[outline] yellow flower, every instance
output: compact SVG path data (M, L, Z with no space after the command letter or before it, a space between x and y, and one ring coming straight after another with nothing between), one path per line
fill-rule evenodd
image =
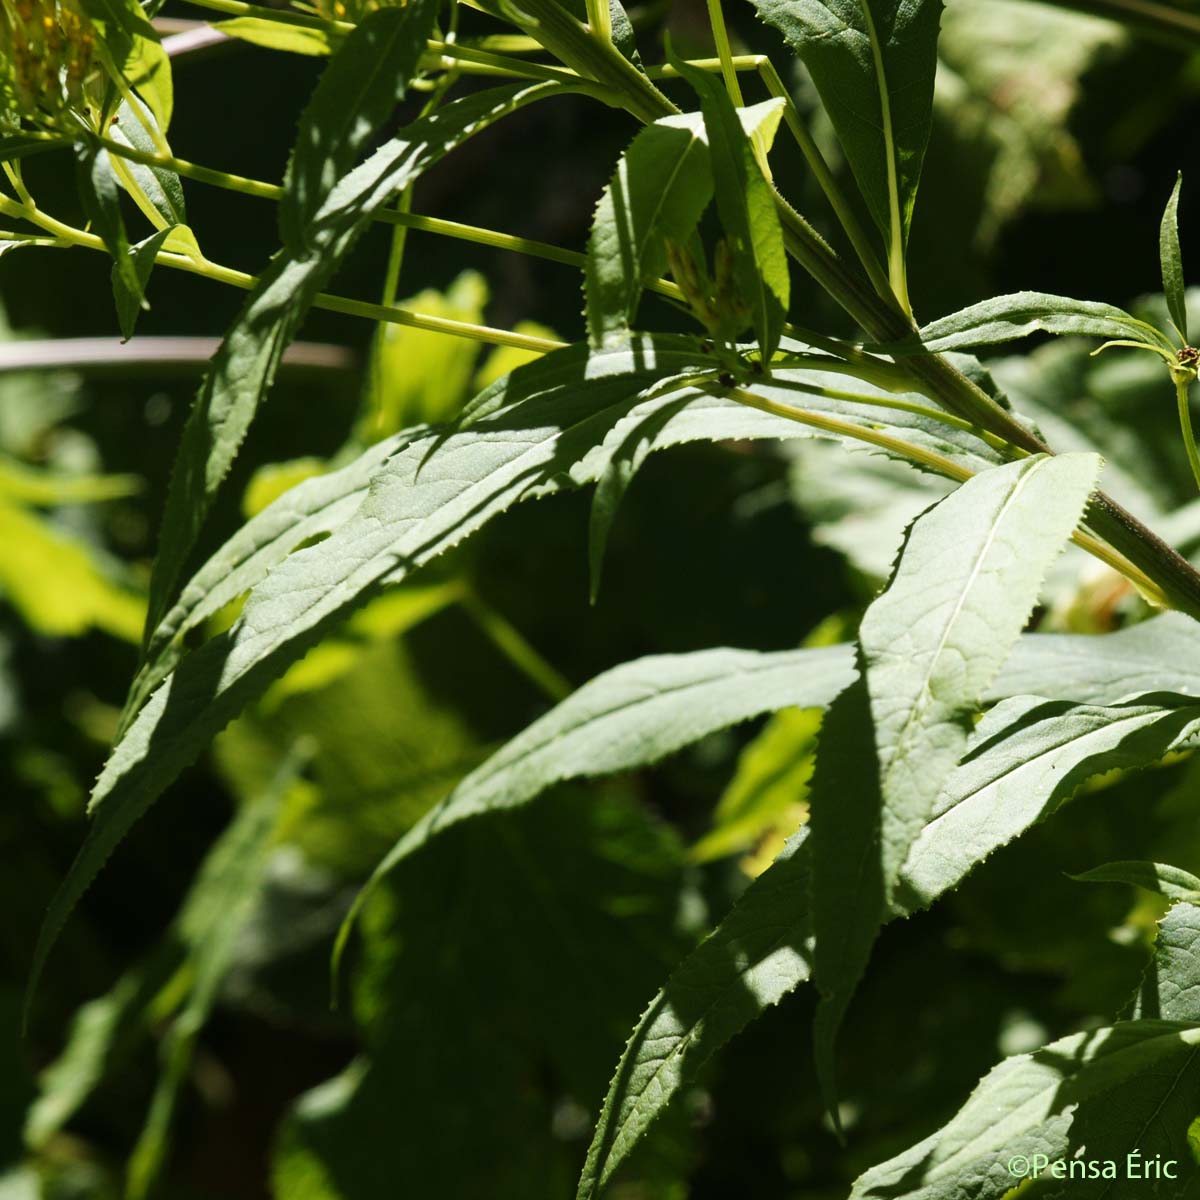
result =
M90 21L76 0L0 0L0 106L10 118L19 117L35 125L57 127L72 122L71 113L83 105L85 84L92 72L95 35Z
M371 13L385 7L402 7L405 0L316 0L318 10L322 16L329 20L344 21L354 23L358 23Z

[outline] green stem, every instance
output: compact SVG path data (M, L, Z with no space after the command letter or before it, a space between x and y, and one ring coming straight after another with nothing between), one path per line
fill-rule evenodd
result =
M807 223L776 193L776 201L787 251L859 325L872 341L884 344L903 340L915 331L913 319L875 291L868 277L853 270L819 238ZM522 10L529 13L529 28L559 59L611 89L613 101L642 121L653 121L678 110L627 62L611 60L553 0L522 0ZM1188 562L1107 495L1095 493L1086 512L1087 525L1152 582L1152 586L1172 605L1200 620L1200 575ZM958 415L1030 453L1050 452L1046 444L941 355L917 355L902 364L913 380L915 388Z
M589 27L595 37L607 42L612 42L611 14L607 0L586 0L586 9Z
M527 238L444 219L393 209L384 209L371 218L379 222L522 254L582 269L587 264L584 253ZM112 155L145 165L170 170L183 177L256 198L278 201L285 192L281 186L202 166L174 156L157 155L102 137L100 142ZM785 332L808 345L849 360L884 367L890 364L849 344L788 323ZM659 278L647 282L646 289L677 300L682 300L682 292L674 282Z
M791 96L770 60L764 56L759 59L758 71L769 93L785 101L784 119L794 140L841 225L878 294L891 303L895 302L887 272L883 269L870 238L857 217L849 200L838 184L824 157L803 122Z
M823 414L795 408L745 390L724 389L722 394L748 406L822 431L873 445L960 483L973 477L973 472L950 459L922 447L917 447L879 431ZM1163 607L1170 607L1168 596L1158 584L1132 562L1108 545L1085 531L1075 531L1071 540L1133 583L1149 601Z
M456 222L388 208L376 214L373 219L380 222L440 235L549 260L572 266L583 266L586 260L586 255L546 243ZM155 155L102 137L100 142L111 154L143 165L162 168L204 184L262 199L277 201L285 194L281 186L209 168L172 156Z
M727 92L734 106L740 108L745 106L736 71L720 0L707 0L707 8L710 25Z
M1196 485L1200 490L1200 453L1198 453L1191 420L1189 402L1189 388L1192 376L1186 378L1180 377L1175 380L1179 418L1185 448Z
M233 16L245 16L297 27L325 31L333 30L343 34L348 33L354 29L354 23L299 13L286 9L278 9L235 0L185 0L195 6Z
M564 346L563 342L415 312L397 307L370 303L320 292L314 299L313 307L349 315L442 333L488 344L508 346L544 354ZM29 221L50 233L75 245L108 253L100 237L67 225L33 207L19 205L0 196L0 212ZM195 274L245 290L251 290L259 282L255 276L205 260L199 261L176 253L160 252L155 261L165 266Z
M469 590L460 601L461 606L504 656L554 702L563 701L573 690L569 681L537 651L510 621L485 601L473 590Z
M926 448L915 446L877 430L825 414L815 413L788 405L740 388L729 388L720 393L749 407L827 432L876 446L958 482L964 482L973 476L973 472L950 459Z
M776 376L773 380L774 386L818 397L909 413L929 419L969 433L983 441L998 452L1015 457L1025 457L1027 453L961 418L934 408L908 401L796 382Z

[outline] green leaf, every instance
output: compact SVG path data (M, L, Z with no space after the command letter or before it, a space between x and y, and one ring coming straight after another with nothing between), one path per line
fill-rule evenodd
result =
M619 350L590 353L586 347L566 348L514 372L469 405L456 429L411 441L379 470L363 508L324 542L287 558L258 585L236 625L181 661L130 724L98 781L91 806L97 820L47 919L37 955L37 973L75 901L129 827L214 734L348 613L380 587L398 582L517 501L596 480L607 464L610 445L624 441L623 421L641 422L651 407L674 402L661 381L673 374L685 379L717 365L688 339L642 338ZM663 427L657 446L700 440L814 435L811 429L723 398L698 394ZM909 412L887 415L917 441L924 437L953 451L956 431ZM846 412L860 410L863 426L881 427L880 410L847 404Z
M584 283L589 342L596 347L623 336L632 326L645 282L661 274L666 260L663 238L684 242L692 234L712 194L712 179L703 132L695 118L667 117L641 130L621 158L597 206L588 243Z
M711 1054L769 1006L810 977L813 959L813 921L809 898L815 830L806 829L794 838L772 866L755 881L714 933L681 963L638 1024L616 1070L598 1124L578 1195L593 1198L673 1097L694 1080ZM1020 698L998 706L979 723L962 764L953 772L904 868L897 905L884 919L919 911L960 882L978 863L1066 801L1088 778L1112 769L1146 766L1196 731L1200 706L1166 707L1142 704L1103 709ZM871 736L869 713L861 685L853 684L840 695L826 714L812 787L849 803L879 790L862 739ZM848 897L872 875L861 880L847 873L842 882ZM1082 652L1107 637L1073 637ZM776 897L795 884L794 894L783 904ZM848 647L841 646L843 668L849 671Z
M265 860L284 789L294 776L294 759L282 765L275 786L245 804L211 848L165 938L150 957L126 973L110 992L83 1006L74 1018L64 1051L40 1076L40 1095L29 1111L24 1134L30 1147L41 1148L59 1132L105 1079L109 1079L187 994L186 1004L167 1036L170 1064L175 1064L180 1039L189 1038L201 1027L211 1006L213 983L219 981L248 907L257 899ZM160 1078L158 1096L176 1090L180 1081L173 1070ZM178 988L179 972L186 965L193 981L189 993Z
M816 1025L818 1066L829 1107L834 1108L833 1045L844 1011L862 973L910 849L931 815L938 793L962 755L984 695L1033 610L1046 572L1078 524L1101 467L1093 453L1031 458L977 475L913 523L887 590L868 608L858 632L863 676L841 741L829 729L838 705L829 713L813 784L812 809L815 863L813 909L818 941L815 978L822 995ZM826 747L856 743L859 761L850 765L852 785L836 777L827 785L820 761ZM877 782L863 781L862 760L877 758Z
M839 647L822 647L769 656L748 651L716 650L685 656L654 656L623 665L593 679L501 748L410 829L381 862L347 918L341 942L373 886L439 832L471 817L527 804L550 785L563 780L607 774L649 765L707 734L768 711L791 706L823 707L846 685L849 662Z
M300 118L296 142L288 163L278 215L280 234L284 245L301 252L318 248L311 225L335 185L343 178L404 97L434 25L439 0L414 0L403 7L384 7L369 13L350 33L322 75L310 101Z
M766 362L778 347L789 303L790 285L787 261L773 190L755 153L755 140L744 128L720 78L675 59L673 65L699 95L705 125L717 205L733 259L733 277L742 301L750 307L752 324Z
M346 1072L302 1097L280 1131L274 1174L274 1194L304 1200L356 1197L429 1196L565 1200L580 1148L551 1118L567 1095L590 1107L601 1097L611 1062L642 1000L691 942L693 930L678 914L702 901L690 883L678 838L623 789L611 786L598 794L567 789L506 819L461 826L378 892L365 918L355 998L363 1055ZM662 1199L673 1193L656 1187L642 1194ZM460 1152L469 1129L471 1153Z
M160 130L164 132L169 128L173 107L173 86L170 60L162 46L160 38L138 0L85 0L84 5L93 19L99 22L104 33L102 54L106 51L111 57L114 66L137 92L150 110Z
M1109 770L1141 768L1153 762L1196 731L1200 705L1182 698L1152 696L1106 707L1020 696L997 705L979 722L963 760L938 797L930 820L915 840L897 887L897 909L903 912L917 911L960 882L979 862L1047 816L1093 776Z
M1180 171L1165 209L1160 227L1159 248L1163 291L1171 317L1185 345L1189 339L1187 322L1186 293L1178 228L1178 206L1182 184L1182 175Z
M252 17L239 17L214 23L213 28L229 36L260 47L309 56L327 56L333 54L340 42L330 31L322 28L301 27L283 24L275 20Z
M931 126L941 0L753 0L760 16L779 30L801 58L819 92L865 200L888 245L893 286L907 307L903 265L913 207Z
M958 761L986 690L996 676L1034 608L1045 574L1076 528L1101 470L1098 455L1067 454L1026 460L978 475L914 522L887 590L868 608L858 632L877 737L884 805L882 824L882 864L885 881L893 882L917 832L923 827L941 783Z
M245 524L186 582L175 605L166 613L147 640L144 661L130 689L121 728L122 732L144 701L176 665L184 638L260 582L269 571L303 543L323 537L346 522L358 509L366 495L370 479L383 462L425 431L408 431L375 444L344 468L306 480L290 489Z
M77 475L61 474L28 466L21 462L0 456L0 498L20 504L51 507L68 504L89 504L136 495L141 488L141 479L133 475Z
M483 394L457 430L421 437L396 454L373 478L369 495L358 513L323 543L290 556L260 583L233 627L185 658L145 704L113 752L93 792L89 810L94 819L86 840L46 917L32 975L35 982L50 947L77 900L127 830L178 773L236 713L377 588L399 582L517 502L574 485L569 471L637 399L639 388L673 371L695 368L699 355L689 340L644 339L630 347L606 354L568 347L513 373Z
M1187 902L1175 903L1159 923L1153 958L1147 967L1134 998L1131 1016L1136 1017L1200 1023L1200 976L1196 970L1200 958L1200 909L1196 903L1200 882L1189 876L1196 887L1186 894L1167 896ZM1168 885L1173 891L1177 888L1176 868L1160 868L1173 878Z
M927 324L911 344L898 344L889 348L898 352L942 352L1014 341L1037 332L1064 335L1077 335L1109 339L1129 339L1157 347L1161 342L1154 330L1117 307L1099 302L1083 301L1036 292L1019 292L987 300Z
M1196 622L1179 613L1165 613L1150 620L1103 636L1064 634L1027 634L1019 640L987 695L992 699L1024 695L1102 705L1156 692L1167 692L1200 699L1200 641L1195 637Z
M138 285L136 291L130 291L124 273L115 262L112 271L112 285L123 342L128 341L134 334L136 323L141 311L150 307L144 297L145 289L159 252L176 227L172 226L159 231L130 248L128 252L133 261L135 277Z
M108 152L93 144L80 143L76 148L77 160L77 181L80 198L89 221L113 260L114 279L119 278L120 288L114 283L114 296L119 310L122 303L121 292L140 297L140 284L134 259L131 255L124 221L120 207L119 189L109 159Z
M365 455L342 471L291 491L286 499L240 530L184 588L179 602L161 620L148 642L143 665L126 706L127 718L174 666L180 639L249 588L304 540L330 532L345 522L363 497L370 474L394 451L411 439L411 434ZM690 387L651 389L650 398L636 402L583 458L574 473L577 484L603 479L619 470L622 447L645 444L646 454L695 441L803 438L834 436ZM850 426L886 430L904 441L946 455L974 472L1001 462L999 456L968 434L915 414L825 397L804 397L805 406L819 413L835 414ZM772 384L754 384L750 389L785 404L796 402L796 393L787 389L823 379L816 372L776 369ZM865 398L890 395L864 384L860 388ZM480 397L480 403L498 394L494 386ZM523 371L514 381L528 377Z
M128 1060L133 1050L149 1036L147 1010L183 959L182 947L167 942L150 960L125 973L109 992L80 1006L73 1016L63 1052L39 1075L39 1096L27 1112L23 1137L32 1150L41 1150L71 1119L104 1080L113 1074Z
M123 166L133 177L145 195L166 223L182 226L188 224L184 194L177 172L161 167L153 167L123 159ZM149 154L157 154L158 150L153 139L128 102L123 102L118 110L116 123L110 127L108 135L112 140ZM154 122L154 115L143 106L142 116L148 122Z
M939 214L938 233L948 250L962 238L971 239L977 253L991 252L1006 225L1032 206L1071 210L1098 202L1100 191L1090 177L1076 119L1090 71L1110 55L1120 54L1128 45L1128 35L1118 23L1050 6L1020 10L1021 20L1014 20L1010 0L976 0L968 6L950 4L943 13L939 43L939 79L933 102L942 160L955 166L926 180L925 204Z
M178 920L178 937L187 948L191 985L186 1000L162 1043L163 1064L145 1125L129 1159L126 1197L139 1200L153 1192L169 1153L170 1128L179 1094L191 1067L196 1038L207 1021L235 951L236 943L262 895L267 863L285 794L298 777L306 755L298 749L284 759L267 789L247 802L204 862Z
M1120 861L1106 864L1070 877L1082 882L1109 882L1129 884L1163 896L1173 902L1182 901L1196 902L1200 897L1200 879L1186 871L1169 865L1144 861Z
M850 1200L880 1200L883 1196L917 1200L998 1200L1018 1183L1006 1166L1016 1155L1024 1158L1114 1160L1125 1180L1126 1154L1135 1150L1147 1160L1159 1156L1180 1161L1180 1180L1193 1172L1185 1132L1200 1100L1200 1030L1185 1022L1141 1020L1071 1035L1032 1053L1010 1057L986 1075L963 1107L944 1128L912 1148L863 1174L854 1185ZM1147 1181L1132 1186L1147 1196L1180 1195L1181 1181ZM1074 1185L1082 1196L1086 1187L1102 1195L1112 1185L1095 1182ZM1040 1177L1053 1188L1055 1182L1048 1174ZM1053 1194L1076 1194L1068 1189Z
M805 830L791 839L772 867L750 886L718 928L677 967L636 1025L608 1089L577 1190L577 1200L595 1200L627 1156L670 1102L724 1043L809 976L812 952L808 903L811 844Z
M543 84L508 86L466 96L413 123L339 182L313 220L305 236L313 251L301 256L281 249L262 273L218 351L196 399L183 434L164 509L160 546L151 583L150 628L156 625L174 598L175 586L219 486L228 471L259 406L271 388L282 354L318 293L337 268L370 218L393 194L473 134L511 112L554 91Z

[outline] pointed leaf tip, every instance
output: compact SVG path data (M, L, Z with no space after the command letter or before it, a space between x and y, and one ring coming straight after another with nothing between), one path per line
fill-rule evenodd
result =
M1184 343L1189 345L1184 277L1178 228L1178 208L1182 183L1182 172L1178 172L1175 184L1165 208L1160 228L1159 250L1164 295L1171 319Z

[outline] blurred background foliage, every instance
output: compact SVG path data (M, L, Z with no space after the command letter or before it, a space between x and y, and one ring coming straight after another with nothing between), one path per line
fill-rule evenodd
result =
M819 717L794 711L713 737L649 772L553 792L520 813L451 830L380 889L357 937L340 1007L329 1007L330 940L360 883L400 833L491 750L596 672L642 654L724 645L768 649L841 640L886 572L905 522L939 495L941 485L893 462L825 445L689 447L648 463L619 515L598 604L587 602L585 496L522 507L400 590L378 597L274 686L137 827L68 927L23 1040L17 1034L21 991L42 911L82 837L85 797L113 736L135 656L158 513L197 371L138 363L73 370L54 365L59 338L117 336L101 255L21 251L0 264L1 344L36 349L54 370L0 372L0 1093L0 1200L137 1197L357 1200L410 1195L533 1200L571 1195L605 1084L633 1022L678 958L712 926L802 818ZM1159 858L1198 871L1194 764L1182 760L1130 778L1106 778L982 869L935 911L887 928L844 1037L845 1151L823 1121L809 1056L811 995L801 989L734 1042L640 1149L612 1191L620 1199L840 1197L858 1171L937 1128L994 1060L1113 1014L1135 981L1158 909L1120 888L1082 887L1065 875L1114 858ZM950 0L943 24L934 132L912 236L912 292L923 318L1020 287L1154 307L1156 222L1176 170L1198 161L1200 58L1127 36L1117 25L1020 0ZM314 312L303 336L349 349L327 369L288 369L252 433L206 534L208 551L287 487L409 423L450 417L475 389L516 364L515 353ZM1109 491L1188 550L1200 547L1200 522L1158 365L1061 342L988 362L995 380L1059 448L1102 448ZM631 123L622 114L570 97L517 114L421 179L415 209L577 248ZM233 44L176 60L175 149L183 158L277 180L321 60ZM578 338L583 330L578 277L571 269L412 232L398 291L425 312ZM271 205L189 184L190 219L212 259L255 271L277 245ZM1145 615L1138 599L1077 553L1054 577L1040 627L1099 632ZM220 336L242 299L203 280L160 270L138 336ZM664 26L681 54L711 54L700 0L633 12L644 56L656 59ZM740 47L773 53L831 159L838 155L809 85L771 32L731 5ZM346 295L377 294L390 236L378 226L364 237L338 283ZM73 211L71 175L52 157L28 160L27 177L50 210ZM781 189L821 226L816 188L785 150L774 164ZM808 325L844 331L843 318L797 273L795 309ZM1185 247L1200 216L1200 188L1186 186L1181 217ZM648 298L642 323L675 328L676 315ZM192 19L197 11L171 0L162 16Z

